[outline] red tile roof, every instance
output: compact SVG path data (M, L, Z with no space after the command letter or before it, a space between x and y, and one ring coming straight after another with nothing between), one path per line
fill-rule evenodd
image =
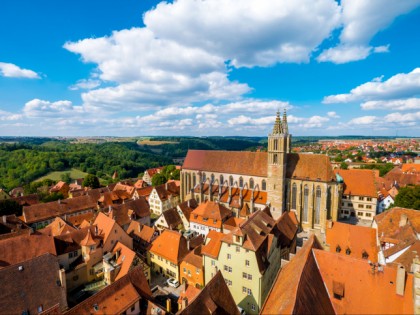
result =
M216 202L210 201L206 201L208 202L201 203L195 210L191 212L190 217L190 222L194 222L214 227L221 228L222 226L222 221L223 221L232 215L232 211L221 204Z
M343 178L344 182L343 189L344 187L343 195L363 196L377 198L377 191L375 183L375 173L371 170L366 170L352 169L350 170L335 170L336 174L337 173Z
M210 230L206 238L206 245L203 246L201 252L204 255L217 259L220 251L222 240L223 239L225 235L223 233L214 231L215 230Z
M186 239L178 232L168 230L164 230L161 235L154 240L150 249L150 252L159 256L163 257L176 264L178 264L185 256L188 252L187 243Z
M376 237L376 229L337 222L332 222L332 228L326 228L326 243L329 244L331 252L337 252L337 246L341 250L338 252L342 255L347 255L354 258L362 259L365 252L367 255L366 260L368 259L373 262L377 262L378 258L378 249ZM351 250L349 254L346 253L347 249Z

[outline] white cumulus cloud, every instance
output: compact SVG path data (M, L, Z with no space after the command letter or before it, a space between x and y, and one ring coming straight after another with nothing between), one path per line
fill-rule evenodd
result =
M31 70L27 69L23 69L14 64L10 63L8 63L0 62L0 75L6 77L20 78L39 79L39 75L35 72Z

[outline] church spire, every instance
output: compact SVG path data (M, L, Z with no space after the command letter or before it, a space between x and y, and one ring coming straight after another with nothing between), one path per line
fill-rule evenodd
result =
M282 132L282 125L280 117L280 111L277 111L276 118L274 125L272 134L274 135L277 134L281 134Z
M283 128L283 132L284 134L288 134L288 127L287 118L286 109L284 109L283 118L282 126Z

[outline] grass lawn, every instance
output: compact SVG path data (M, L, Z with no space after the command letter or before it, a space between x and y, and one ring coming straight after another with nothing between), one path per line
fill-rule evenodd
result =
M73 169L65 171L59 171L51 172L44 176L39 178L36 180L34 181L41 181L45 179L50 179L56 181L60 181L61 179L61 175L65 173L70 173L70 178L73 179L84 178L88 173L83 172L77 169L74 169L73 167Z
M165 144L177 144L180 142L174 141L159 141L143 139L144 140L140 140L136 143L139 145L142 145L157 146Z

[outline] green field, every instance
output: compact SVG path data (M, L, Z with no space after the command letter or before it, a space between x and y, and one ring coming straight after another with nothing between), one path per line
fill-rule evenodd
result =
M51 172L46 175L41 177L36 180L35 181L35 182L44 180L45 179L50 179L54 181L60 181L61 179L61 175L63 175L65 173L70 173L70 178L73 179L83 178L88 174L77 169L72 168L71 170L63 171L57 171Z

